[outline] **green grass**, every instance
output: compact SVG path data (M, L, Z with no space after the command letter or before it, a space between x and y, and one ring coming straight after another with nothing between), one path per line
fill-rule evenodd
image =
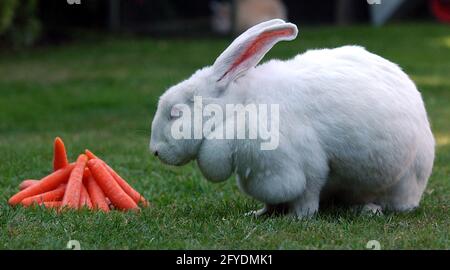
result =
M240 193L233 179L221 184L207 183L194 163L178 168L165 166L148 153L151 117L155 111L158 97L166 88L188 76L198 68L212 63L217 55L227 46L229 40L155 40L140 38L103 39L73 43L66 46L40 48L11 54L3 51L0 55L0 249L64 249L69 239L80 240L82 249L364 249L368 240L375 239L379 241L382 249L450 249L449 231L450 223L450 35L448 27L431 24L412 24L374 28L361 26L344 28L303 28L297 41L277 45L266 57L286 59L310 48L339 46L346 44L359 44L399 64L417 83L423 95L438 145L434 170L420 208L412 213L389 214L379 217L360 216L345 209L326 211L311 220L299 221L285 217L258 219L243 216L247 212L262 205ZM88 147L106 160L134 186L152 201L153 206L139 214L115 212L108 214L86 212L58 214L41 209L10 208L6 203L22 179L42 177L50 172L52 153L52 139L58 135L65 139L71 160Z

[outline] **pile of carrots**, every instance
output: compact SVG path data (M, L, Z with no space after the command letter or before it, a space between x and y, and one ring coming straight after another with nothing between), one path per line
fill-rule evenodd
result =
M139 211L140 206L145 207L149 205L148 201L138 192L134 189L118 174L107 164L87 149L84 154L79 155L75 163L69 163L63 141L58 137L54 140L53 169L53 173L39 180L24 180L19 186L19 192L13 196L8 201L10 205L22 205L26 207L33 205L41 205L48 208L67 209L79 209L85 207L89 209L108 212L112 209Z

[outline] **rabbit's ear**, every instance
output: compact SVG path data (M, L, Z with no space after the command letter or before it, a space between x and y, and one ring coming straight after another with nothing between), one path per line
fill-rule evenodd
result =
M258 63L271 48L278 42L284 40L294 40L298 32L297 27L293 24L277 19L269 21L265 22L252 27L235 39L229 47L218 57L213 66L215 76L218 84L225 86L251 68L256 66Z

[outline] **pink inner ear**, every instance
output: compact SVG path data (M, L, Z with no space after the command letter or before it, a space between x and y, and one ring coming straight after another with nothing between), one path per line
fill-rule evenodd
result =
M218 81L222 79L230 72L248 59L252 57L256 54L269 42L275 39L280 37L289 36L293 34L293 30L289 28L285 29L282 29L263 33L256 38L245 50L233 63L230 68L226 71Z

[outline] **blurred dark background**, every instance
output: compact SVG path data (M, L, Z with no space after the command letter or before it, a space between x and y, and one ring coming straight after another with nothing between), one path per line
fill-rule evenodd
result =
M28 46L36 44L65 42L78 38L79 33L87 32L115 34L131 33L152 36L178 36L231 35L236 34L261 21L276 17L291 21L300 25L330 25L371 24L377 27L392 22L412 20L417 21L439 21L447 24L450 20L450 0L326 0L316 1L280 0L126 0L0 0L0 42L7 46Z

